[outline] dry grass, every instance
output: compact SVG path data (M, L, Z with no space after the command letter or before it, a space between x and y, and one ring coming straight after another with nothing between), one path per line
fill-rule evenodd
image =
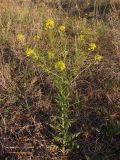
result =
M96 52L100 52L104 59L100 64L95 67L92 67L81 75L74 83L71 89L71 95L72 99L71 106L71 116L77 121L71 130L78 130L82 133L80 135L76 140L80 147L80 148L71 152L67 157L63 157L60 151L53 149L50 145L52 141L52 135L53 131L49 126L51 118L55 116L57 112L56 105L53 101L53 97L56 93L54 86L47 75L40 70L35 63L31 62L31 59L27 59L24 54L24 48L17 44L16 39L16 34L21 33L25 34L27 38L26 44L34 45L31 40L32 35L36 34L44 36L42 32L43 22L48 18L52 18L60 24L63 23L67 26L67 34L71 45L78 29L79 31L78 25L81 19L80 17L76 17L76 14L72 14L72 10L67 10L64 8L58 7L58 2L38 1L16 0L1 0L0 3L0 159L25 160L31 159L36 160L61 160L65 159L72 160L86 160L88 155L93 160L118 160L120 156L119 146L120 147L119 139L120 123L120 100L120 38L119 9L111 10L106 16L105 22L98 20L94 24L92 19L87 21L84 25L84 30L88 27L95 32L98 31L99 37L96 42L98 47ZM46 45L45 40L41 40L40 47L46 50L50 47ZM119 0L115 0L117 2L111 1L111 3L119 3ZM85 3L85 8L86 10L87 3ZM71 4L71 6L74 11L74 7ZM65 0L61 2L65 4ZM80 103L76 103L76 101L80 101ZM83 13L81 15L85 18Z

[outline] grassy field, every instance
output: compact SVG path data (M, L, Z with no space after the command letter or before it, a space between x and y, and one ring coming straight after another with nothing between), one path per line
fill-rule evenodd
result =
M89 0L9 0L1 0L0 3L0 160L120 160L120 20L120 0L97 0L95 1Z

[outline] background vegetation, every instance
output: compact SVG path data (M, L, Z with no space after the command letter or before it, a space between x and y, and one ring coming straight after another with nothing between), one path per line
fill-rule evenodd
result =
M107 1L99 0L94 1L90 0L1 0L0 3L0 159L15 160L27 160L31 159L36 160L119 160L120 154L120 77L120 12L120 4L119 0L111 0ZM59 128L59 132L56 133L58 124L63 124L62 117L67 127ZM47 24L48 20L52 21L52 31ZM96 45L93 50L89 48L91 43ZM95 56L99 55L103 58L95 60ZM57 62L62 60L63 64L59 66ZM67 111L64 106L69 106ZM60 25L64 27L60 31ZM59 70L65 70L62 74ZM76 147L73 147L73 139ZM63 79L56 78L56 75ZM71 135L75 136L72 140ZM58 58L53 59L54 56Z

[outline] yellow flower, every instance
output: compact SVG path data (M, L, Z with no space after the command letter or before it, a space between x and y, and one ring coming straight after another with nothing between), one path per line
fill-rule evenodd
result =
M59 28L59 32L65 32L65 26L61 25Z
M35 35L34 37L33 35L33 40L35 41L39 41L40 40L40 36L39 35Z
M17 41L22 42L26 41L25 40L25 35L21 34L18 34L16 37Z
M55 63L55 68L57 71L61 71L65 70L66 67L64 62L63 61L59 61Z
M103 56L102 56L98 54L97 53L94 57L94 63L97 64L103 59Z
M48 54L48 59L53 59L55 55L55 53L50 51L46 54Z
M84 42L85 38L84 40L84 35L80 34L80 38L79 36L80 40L80 41Z
M96 48L96 44L94 43L90 43L88 50L90 51L94 51Z
M37 54L36 53L33 49L29 48L27 48L26 52L26 56L29 57L30 57L37 60L38 58Z
M53 29L55 25L54 21L50 19L48 19L45 23L45 29Z

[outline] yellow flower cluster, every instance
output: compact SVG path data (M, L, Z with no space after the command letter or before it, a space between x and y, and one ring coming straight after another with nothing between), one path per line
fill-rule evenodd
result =
M32 49L31 48L27 48L26 52L26 56L29 57L30 57L36 60L38 59L37 53Z
M98 54L97 53L94 57L94 63L97 64L103 59L103 56L102 56Z
M25 41L25 35L21 34L17 34L16 39L18 40L16 41L23 42Z
M39 35L35 35L34 37L33 35L33 40L35 41L39 41L40 40L40 36Z
M65 26L61 25L59 28L59 32L65 32Z
M55 55L55 53L50 51L46 54L48 55L48 59L53 59Z
M64 62L63 61L59 61L55 63L55 69L58 71L64 71L66 67Z
M80 38L79 36L81 42L84 42L85 38L83 34L80 34Z
M90 51L94 51L96 48L97 47L95 43L90 43L89 46L88 50Z
M45 22L45 27L46 31L47 29L51 29L50 30L54 28L55 24L53 20L49 19Z

